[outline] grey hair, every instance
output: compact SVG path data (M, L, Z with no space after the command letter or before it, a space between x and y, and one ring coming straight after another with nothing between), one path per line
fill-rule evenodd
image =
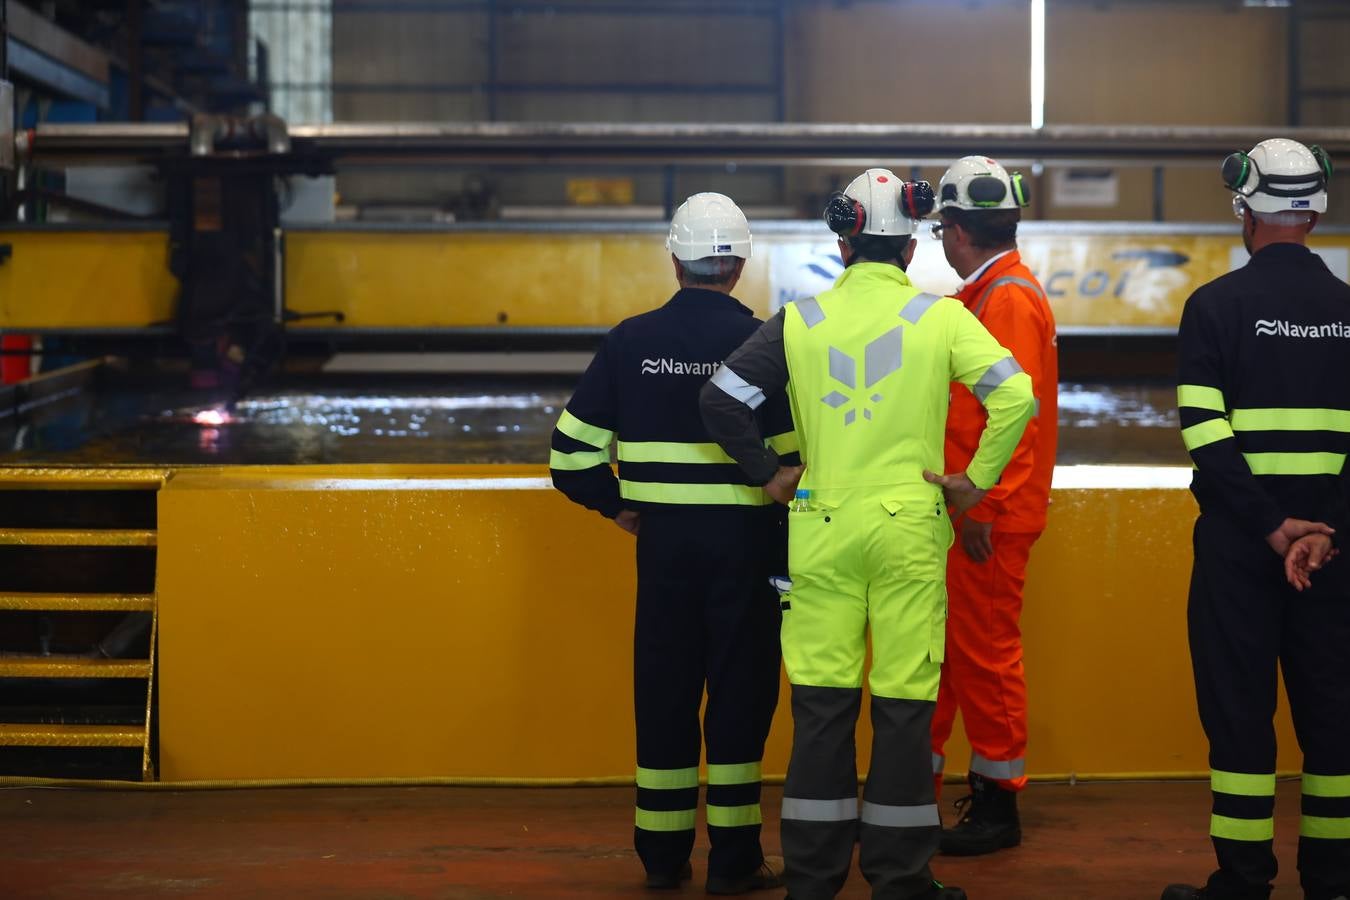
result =
M1289 227L1295 227L1309 224L1312 220L1312 213L1305 211L1283 210L1284 211L1267 212L1251 210L1253 216L1261 223L1274 226Z
M736 268L742 261L738 256L711 256L693 260L678 260L683 278L690 283L713 284L723 284L734 275Z

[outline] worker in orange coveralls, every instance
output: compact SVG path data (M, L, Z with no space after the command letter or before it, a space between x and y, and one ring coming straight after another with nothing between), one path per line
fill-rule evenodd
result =
M1026 693L1019 622L1029 552L1044 528L1056 452L1058 370L1055 322L1043 288L1020 259L1016 243L1017 224L1029 198L1020 173L1010 175L994 160L972 155L956 162L943 177L938 191L939 222L932 227L950 264L965 281L956 295L1031 377L1038 407L1000 480L957 524L959 537L949 553L947 579L949 602L946 653L932 729L934 775L940 784L945 761L944 748L959 708L974 753L968 769L971 794L957 801L959 823L942 833L941 852L951 855L983 855L1021 843L1016 794L1025 787ZM946 471L963 471L975 453L987 416L977 397L963 387L954 384L946 434Z

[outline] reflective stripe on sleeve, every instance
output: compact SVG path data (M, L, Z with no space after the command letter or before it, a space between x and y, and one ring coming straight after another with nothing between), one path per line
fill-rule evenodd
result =
M843 798L834 800L815 800L783 797L781 818L799 821L837 822L858 820L858 802L856 797Z
M709 803L706 807L706 817L708 826L731 828L736 827L742 827L762 824L761 808L758 803L739 806L720 806Z
M816 298L813 297L793 302L808 329L812 328L825 320L825 315Z
M1254 408L1250 409L1234 409L1229 417L1234 431L1327 431L1350 434L1350 410L1318 408Z
M699 784L698 767L693 767L674 769L655 769L638 767L636 773L636 784L638 788L658 790L669 790L697 788Z
M643 502L692 505L764 506L774 501L760 488L745 485L721 484L639 482L620 479L620 493L623 498Z
M991 760L978 754L973 754L970 766L970 771L992 779L1001 780L1010 780L1022 777L1025 773L1025 759L1019 759L1008 761L997 761Z
M1178 406L1222 412L1227 410L1222 392L1216 388L1199 385L1182 385L1177 386L1177 400Z
M989 395L1010 377L1024 371L1013 357L1009 356L991 365L973 388L972 391L982 404L987 402Z
M940 825L940 818L936 804L909 806L883 805L865 801L862 805L861 821L868 825L899 828L936 827Z
M1219 417L1182 429L1181 433L1184 445L1189 452L1219 441L1234 438L1234 431L1226 419Z
M1045 300L1045 295L1040 286L1030 281L1014 276L1004 276L990 283L980 297L972 312L976 317L980 318L991 294L997 288L1006 284L1014 284L1025 287L1031 290Z
M1276 794L1276 777L1275 773L1259 774L1236 773L1218 770L1211 770L1211 785L1213 791L1233 795L1259 797L1270 797Z
M747 763L737 764L708 764L708 784L713 785L729 785L750 784L761 781L762 775L762 765L759 761Z
M667 832L691 830L695 829L696 815L696 809L673 811L654 811L637 808L635 822L637 828L648 831L659 832Z
M579 451L568 453L552 449L550 453L549 465L551 469L562 471L579 471L603 465L607 466L610 461L608 452L603 450L589 451Z
M799 438L794 430L780 434L770 436L765 439L765 444L780 455L796 452L800 450Z
M646 463L650 462L661 463L721 464L735 463L716 443L657 442L633 442L619 441L617 449L619 460L623 462Z
M615 432L591 425L579 419L568 410L564 409L556 426L562 433L573 439L600 449L605 449L613 438Z
M752 409L756 409L765 402L766 397L762 390L746 381L727 366L722 365L712 377L710 381L728 395Z
M1256 475L1340 475L1344 466L1347 455L1327 452L1268 452L1264 453L1243 453L1251 472Z
M932 770L934 775L941 775L945 769L945 756L933 752L932 757Z
M919 320L941 297L930 293L920 293L911 298L898 315L912 324L916 324Z
M1213 837L1231 840L1256 842L1272 840L1274 835L1274 818L1246 819L1217 815L1211 815L1211 827L1210 832Z

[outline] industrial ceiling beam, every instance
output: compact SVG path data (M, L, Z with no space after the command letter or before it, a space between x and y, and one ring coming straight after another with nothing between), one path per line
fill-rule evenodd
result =
M971 153L1047 163L1141 165L1214 162L1235 149L1248 148L1273 133L1322 146L1334 156L1350 153L1350 128L1221 128L1051 125L1041 129L1009 125L927 125L743 123L739 124L479 123L342 123L290 127L295 153L352 165L408 165L431 162L476 164L509 163L558 164L593 162L641 164L706 163L836 164L880 160L948 159ZM187 124L45 125L21 138L20 153L43 163L65 163L88 158L151 158L184 152L188 141Z

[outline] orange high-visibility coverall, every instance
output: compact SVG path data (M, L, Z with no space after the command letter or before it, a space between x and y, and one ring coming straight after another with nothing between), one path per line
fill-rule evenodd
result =
M970 770L997 781L1002 788L1017 791L1025 787L1026 695L1019 622L1029 550L1044 529L1056 452L1058 367L1055 322L1044 291L1015 250L999 258L975 281L956 294L1031 377L1038 407L1001 479L967 516L982 522L993 522L993 557L983 563L973 562L958 539L949 552L947 580L949 607L946 655L932 727L934 774L940 785L945 749L959 707L973 751ZM961 385L954 385L947 425L945 459L947 472L963 472L974 454L986 417L979 400Z

